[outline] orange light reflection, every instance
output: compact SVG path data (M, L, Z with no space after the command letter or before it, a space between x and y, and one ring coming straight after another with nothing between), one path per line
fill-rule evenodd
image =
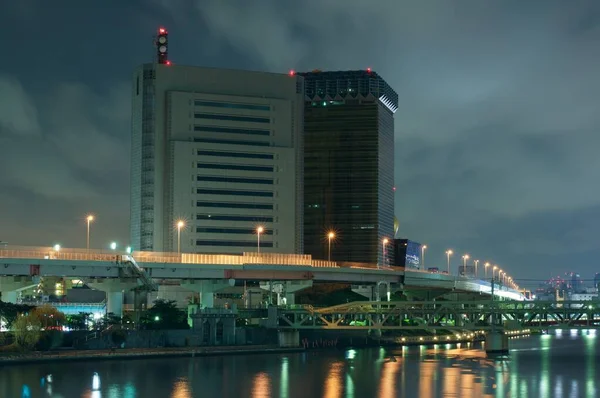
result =
M260 372L254 377L253 381L252 398L270 398L271 394L269 393L271 392L270 379L268 374L264 372Z

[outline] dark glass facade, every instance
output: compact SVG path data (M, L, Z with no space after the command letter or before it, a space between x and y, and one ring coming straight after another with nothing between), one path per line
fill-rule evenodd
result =
M328 259L328 232L333 231L336 236L331 245L331 260L338 261L390 264L393 252L394 220L393 186L394 154L394 115L398 102L397 95L381 77L371 71L321 72L301 73L305 80L305 115L304 200L305 206L304 239L305 253L320 259ZM386 253L387 261L383 261L383 242L385 238L389 239Z

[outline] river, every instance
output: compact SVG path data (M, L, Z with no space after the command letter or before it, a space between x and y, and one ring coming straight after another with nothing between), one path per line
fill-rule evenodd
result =
M436 397L593 397L600 396L600 348L595 331L579 332L566 330L561 334L519 338L510 340L511 352L507 359L488 359L478 345L462 344L382 349L311 351L303 353L140 360L123 360L51 363L0 367L0 397L129 398L181 398L198 397L307 398ZM397 361L389 361L392 354Z

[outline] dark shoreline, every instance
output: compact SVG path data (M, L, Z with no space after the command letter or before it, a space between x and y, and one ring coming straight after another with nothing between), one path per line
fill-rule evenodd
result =
M165 358L213 356L230 355L265 354L284 353L292 353L303 352L306 350L302 347L294 348L280 348L276 346L224 346L204 348L196 347L192 348L154 349L117 349L113 351L109 350L83 350L60 352L54 352L46 353L38 352L12 356L0 356L0 366L18 365L36 363L62 362L65 361L122 360Z

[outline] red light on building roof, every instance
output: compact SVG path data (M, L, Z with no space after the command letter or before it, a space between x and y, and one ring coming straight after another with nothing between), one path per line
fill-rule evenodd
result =
M372 73L370 72L372 71L370 67L368 67L367 70L368 73Z
M295 72L296 73L294 70L290 70L289 73L290 76L295 76Z

